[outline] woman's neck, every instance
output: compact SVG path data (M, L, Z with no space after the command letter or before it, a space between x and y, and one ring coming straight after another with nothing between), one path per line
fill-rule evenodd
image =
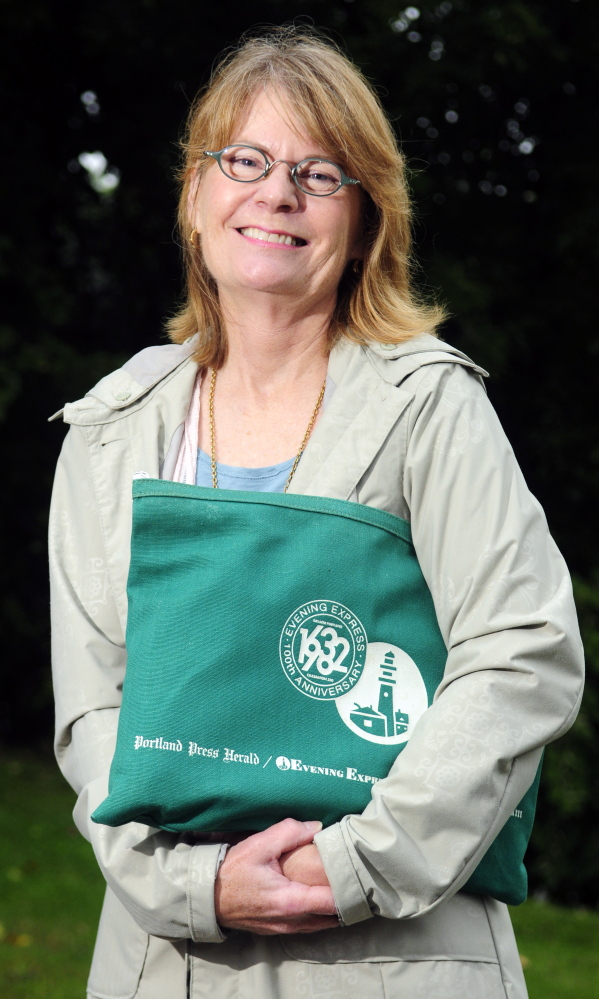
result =
M297 453L312 414L326 375L328 360L327 333L331 312L330 308L326 314L311 313L296 317L281 313L268 315L225 312L228 355L224 366L218 371L214 402L217 460L229 465L263 466L289 459ZM199 432L200 448L210 453L209 402L209 377L205 377L202 383Z
M256 392L261 396L311 377L309 372L326 370L327 334L335 302L320 302L307 311L305 302L289 304L275 296L261 294L242 304L222 302L228 348L227 360L221 374L229 379L234 377L239 386L250 392Z

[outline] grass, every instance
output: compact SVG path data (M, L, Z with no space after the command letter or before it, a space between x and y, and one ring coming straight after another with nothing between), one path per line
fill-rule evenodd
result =
M599 914L582 909L567 909L531 899L521 906L511 909L511 913L528 987L530 999L599 999Z
M5 999L83 999L103 894L103 880L95 863L91 848L74 827L71 816L75 796L51 761L21 755L17 758L0 757L0 995Z
M79 835L70 818L75 797L52 761L22 754L12 757L5 754L0 759L0 996L4 999L83 999L103 893L103 883L88 843ZM599 913L563 908L532 900L511 911L531 999L596 999L599 995Z

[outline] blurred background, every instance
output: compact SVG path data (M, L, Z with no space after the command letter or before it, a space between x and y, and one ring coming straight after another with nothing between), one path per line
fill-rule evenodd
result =
M188 106L209 75L214 58L248 28L298 19L322 28L347 51L376 86L409 159L416 209L415 242L422 288L445 302L451 316L441 334L489 370L488 391L572 571L586 647L589 676L585 705L572 732L547 751L537 821L527 860L535 899L586 911L599 905L599 582L599 443L597 405L599 337L596 318L598 233L597 160L599 33L593 0L446 0L407 6L391 0L222 0L217 3L164 0L3 0L0 10L3 154L0 158L2 213L0 224L0 371L2 563L0 606L2 692L0 723L4 784L17 802L43 784L47 815L51 800L68 801L51 767L52 712L49 663L46 521L52 475L65 428L46 419L143 346L164 342L163 323L181 294L180 252L173 235L179 138ZM16 865L11 884L20 898L29 875ZM21 994L17 972L8 994L37 996L32 981ZM32 934L4 928L9 943L18 939ZM1 815L9 832L16 824L5 805Z

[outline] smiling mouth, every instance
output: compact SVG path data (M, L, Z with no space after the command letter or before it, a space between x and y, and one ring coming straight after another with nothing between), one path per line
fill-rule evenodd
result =
M239 228L238 231L239 233L250 238L257 239L267 242L272 243L282 244L290 246L303 246L307 245L307 241L300 238L282 233L270 233L255 227Z

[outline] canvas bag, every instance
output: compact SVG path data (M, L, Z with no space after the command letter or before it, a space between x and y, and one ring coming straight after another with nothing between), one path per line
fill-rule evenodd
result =
M348 501L293 495L216 490L159 480L140 479L133 482L133 522L128 586L127 665L116 750L110 773L109 794L91 818L112 826L135 820L171 831L261 830L285 817L321 820L325 826L367 807L374 783L385 777L430 703L443 675L447 654L436 619L432 598L419 566L407 522L388 513ZM539 776L464 887L516 904L526 897L526 872L522 862L533 821Z

